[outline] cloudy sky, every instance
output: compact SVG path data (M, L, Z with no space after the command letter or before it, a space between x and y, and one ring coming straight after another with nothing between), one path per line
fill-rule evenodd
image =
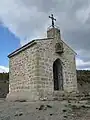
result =
M56 25L60 27L61 32L62 36L62 39L72 47L77 53L77 57L76 61L77 65L77 69L90 69L90 0L3 0L0 4L0 42L1 40L0 49L0 72L4 72L8 71L8 60L7 55L19 47L32 40L32 39L45 37L47 28L51 23L50 19L48 17L52 12L57 20Z

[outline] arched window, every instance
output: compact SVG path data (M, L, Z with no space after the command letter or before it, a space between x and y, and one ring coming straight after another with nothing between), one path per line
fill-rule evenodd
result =
M56 59L54 63L53 64L53 74L54 86L54 90L63 90L63 78L62 67L61 60L60 59Z

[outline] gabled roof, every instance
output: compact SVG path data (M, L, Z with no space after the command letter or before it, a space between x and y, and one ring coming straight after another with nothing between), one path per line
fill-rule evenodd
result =
M9 57L9 58L24 50L29 47L35 44L36 44L35 40L33 40L31 41L25 45L16 50L7 56Z
M67 43L62 40L61 40L66 46L70 48L73 53L75 53L76 56L77 54Z
M21 47L10 54L7 56L10 58L13 56L26 49L29 47L31 47L33 45L37 44L37 41L39 40L43 40L54 39L52 38L46 38L42 39L38 39L33 40Z
M10 54L7 56L10 58L13 56L26 49L29 47L31 47L33 45L37 44L37 41L44 40L55 39L53 38L44 38L42 39L37 39L33 40L21 47ZM62 40L61 40L65 45L70 48L73 53L75 53L76 56L78 54L70 47L68 46L70 45L68 45Z

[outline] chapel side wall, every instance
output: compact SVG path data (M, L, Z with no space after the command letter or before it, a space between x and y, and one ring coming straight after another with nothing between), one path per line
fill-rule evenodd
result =
M16 55L10 58L9 65L10 66L9 79L10 84L9 87L10 85L9 89L10 93L13 92L21 92L26 91L35 93L37 88L37 69L36 71L37 63L37 45L32 45L34 46L31 46L23 51L22 51Z
M40 91L45 92L46 90L48 94L48 92L50 93L54 92L54 88L53 73L53 64L55 60L59 58L63 63L62 65L63 69L63 84L64 90L68 92L72 91L76 91L77 87L76 72L75 59L74 61L75 56L71 49L66 46L67 45L63 43L64 51L64 53L60 55L56 53L55 52L55 42L52 41L55 39L51 39L47 40L43 40L38 42L39 50L40 59L39 62L40 67L39 70L40 74L39 74L41 78L40 79L41 82L39 83L41 84Z

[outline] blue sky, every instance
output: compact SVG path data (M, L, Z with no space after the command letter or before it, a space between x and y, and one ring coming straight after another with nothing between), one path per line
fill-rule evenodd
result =
M1 41L0 46L0 65L2 66L6 66L7 68L8 64L8 57L7 57L9 53L10 53L19 47L20 47L20 40L16 37L15 36L15 35L8 30L9 29L1 25L0 26L0 43Z

